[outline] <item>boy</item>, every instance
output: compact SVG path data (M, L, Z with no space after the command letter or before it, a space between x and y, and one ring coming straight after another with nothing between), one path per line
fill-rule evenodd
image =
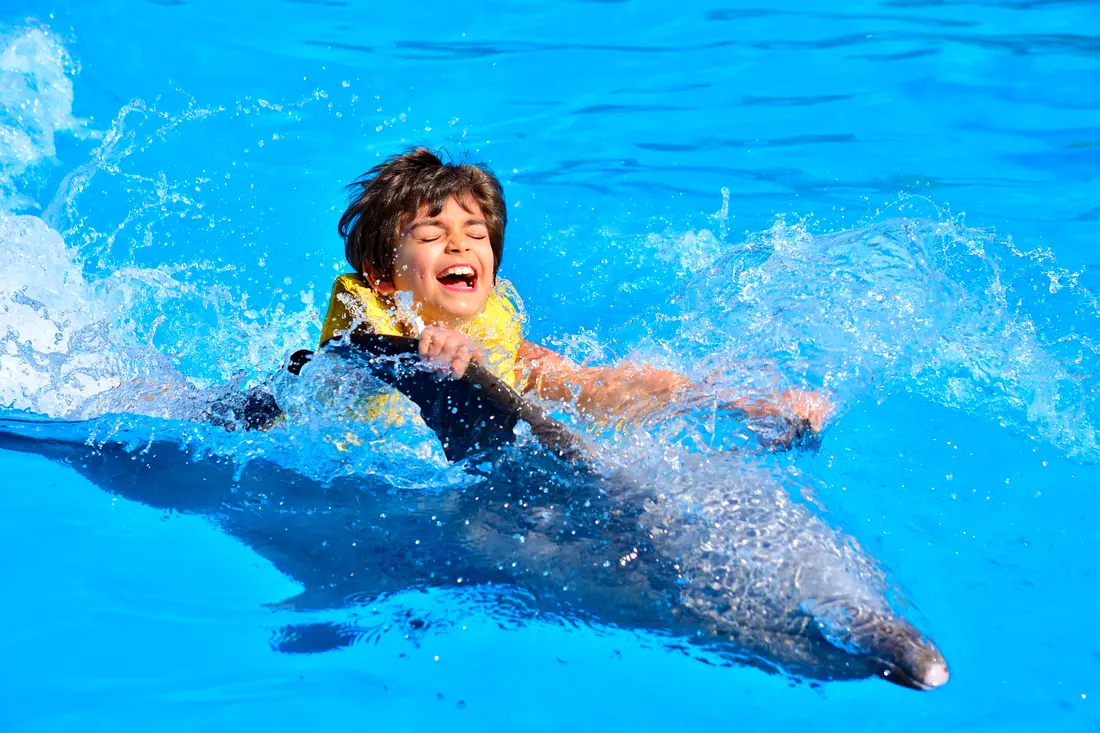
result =
M511 285L496 278L503 251L507 212L500 181L482 166L446 164L434 153L422 147L389 158L353 182L349 205L338 224L347 259L355 272L336 279L320 344L352 331L419 337L419 355L440 370L460 378L471 361L483 365L516 389L554 401L573 401L583 416L635 418L666 405L694 385L678 372L624 364L613 367L584 367L523 338L523 316ZM817 433L831 410L828 400L813 393L789 391L774 402L758 399L737 401L730 406L751 416L786 415L808 422Z

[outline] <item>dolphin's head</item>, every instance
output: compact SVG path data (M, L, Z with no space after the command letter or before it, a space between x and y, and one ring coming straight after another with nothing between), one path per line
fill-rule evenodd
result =
M870 664L872 672L888 681L910 689L931 690L946 684L950 676L944 657L935 645L907 621L899 617L877 616L855 631L861 638L859 644L863 647L866 660Z
M848 657L847 668L857 676L876 676L903 687L918 690L931 690L946 684L950 676L944 657L934 643L906 619L896 614L887 604L880 602L862 605L847 599L832 599L824 602L803 603L803 610L809 610L814 623L806 627L819 634L822 641Z
M946 684L950 676L945 660L936 648L921 645L912 647L908 654L899 659L872 658L872 663L878 662L877 674L886 680L907 688L918 690L931 690Z

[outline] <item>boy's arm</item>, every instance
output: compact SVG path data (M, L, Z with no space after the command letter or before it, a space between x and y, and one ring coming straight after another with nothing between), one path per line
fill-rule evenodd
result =
M621 364L615 367L587 367L578 365L553 351L525 341L517 355L528 373L525 389L543 398L558 401L574 401L582 413L598 417L615 416L631 419L641 417L670 403L677 394L685 392L696 386L686 376L674 371L657 369L644 365ZM833 410L828 398L816 393L793 390L782 394L774 401L759 397L735 399L723 406L744 412L748 417L762 417L778 415L792 415L809 421L813 430L818 433Z
M621 364L615 367L587 367L579 365L549 349L524 341L517 355L528 375L525 388L543 398L558 401L574 401L583 414L602 417L611 415L628 418L640 417L669 403L675 394L691 386L690 380L676 372L626 364Z

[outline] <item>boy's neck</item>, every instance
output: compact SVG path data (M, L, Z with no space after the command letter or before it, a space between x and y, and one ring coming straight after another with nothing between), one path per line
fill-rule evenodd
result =
M476 316L471 318L445 313L433 313L425 316L422 310L415 307L411 293L407 291L396 291L392 297L397 312L401 320L413 327L413 331L418 334L422 329L429 326L458 330L465 332Z
M464 331L473 322L474 318L467 318L445 315L446 316L422 319L423 325Z

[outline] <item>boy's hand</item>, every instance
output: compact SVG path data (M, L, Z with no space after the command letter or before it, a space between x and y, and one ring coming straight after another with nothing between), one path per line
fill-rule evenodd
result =
M822 429L827 419L833 415L834 408L827 396L814 392L791 390L780 395L779 405L798 418L808 421L813 431L818 434Z
M449 374L455 378L461 378L471 361L484 364L485 354L476 343L460 331L437 327L427 327L421 333L419 339L419 353L422 359L430 363L442 374Z

